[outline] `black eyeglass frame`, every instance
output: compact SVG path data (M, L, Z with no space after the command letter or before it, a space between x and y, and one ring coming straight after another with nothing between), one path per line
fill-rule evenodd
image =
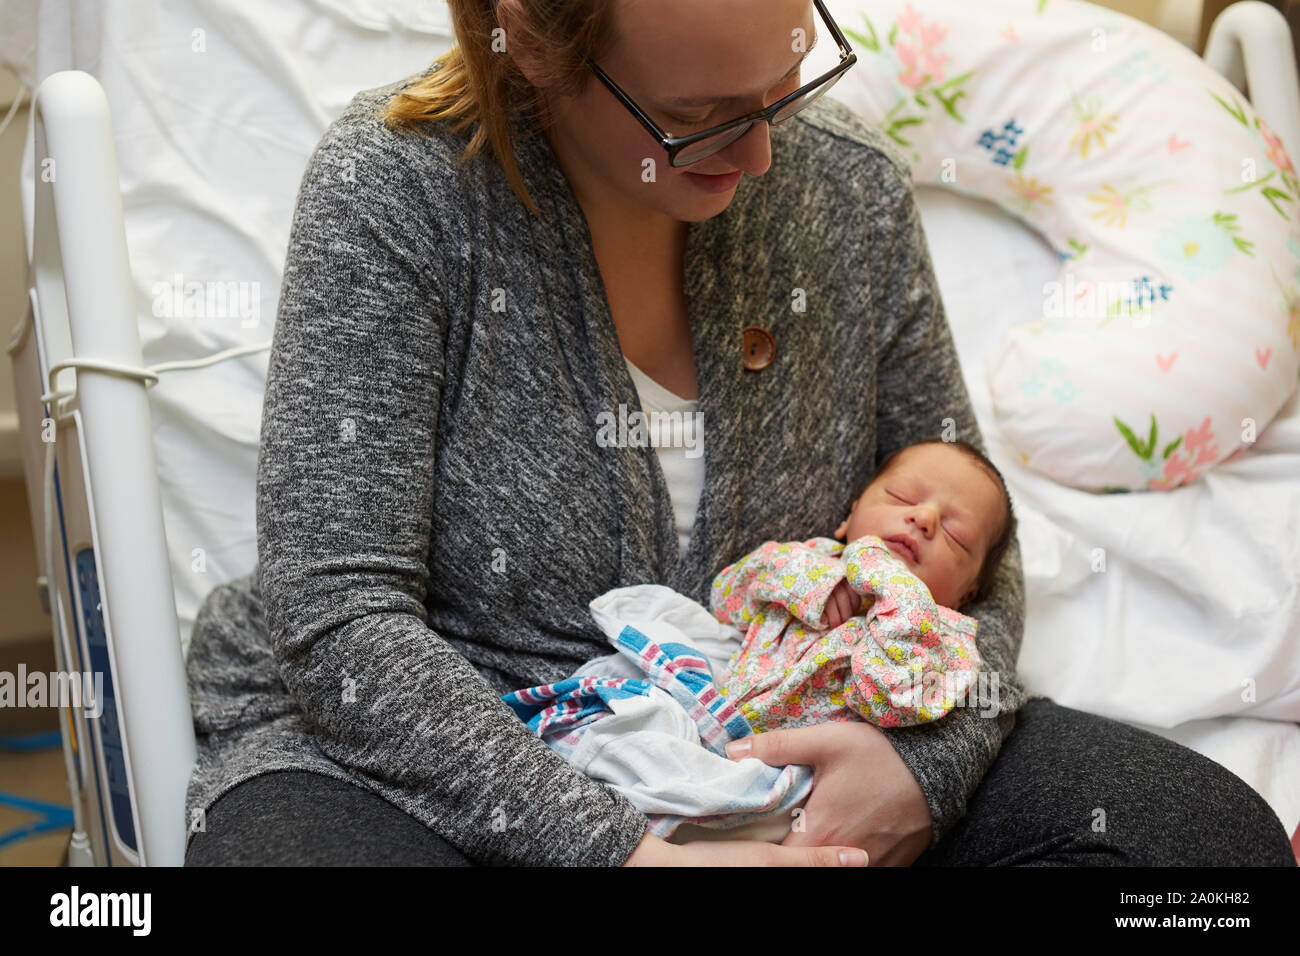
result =
M668 153L670 164L677 169L676 157L683 149L705 139L713 137L742 125L763 121L771 123L774 115L791 102L840 76L857 62L857 54L849 46L843 33L831 17L822 0L814 0L814 5L827 25L840 51L840 61L835 67L769 106L716 126L681 137L671 136L643 111L628 94L591 59L587 59L588 66ZM686 167L709 157L705 156L682 165Z

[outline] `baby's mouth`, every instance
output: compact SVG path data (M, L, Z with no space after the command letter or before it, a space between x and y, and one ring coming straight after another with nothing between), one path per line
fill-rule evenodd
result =
M913 563L919 563L919 557L912 542L908 539L902 536L895 536L884 540L895 547L895 549L903 553Z

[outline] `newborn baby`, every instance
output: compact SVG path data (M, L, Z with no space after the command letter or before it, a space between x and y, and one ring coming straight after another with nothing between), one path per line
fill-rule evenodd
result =
M974 639L978 622L956 610L986 594L1016 526L1010 500L998 470L971 444L930 440L903 448L884 461L832 538L814 538L802 543L769 541L718 574L712 585L711 608L716 618L746 634L717 687L758 732L838 720L865 719L885 727L935 720L949 712L971 687L981 663Z
M591 601L592 614L618 653L589 660L569 678L503 695L515 714L571 765L615 789L646 814L650 831L674 843L700 839L782 840L813 787L813 768L801 765L770 767L756 758L729 760L724 745L751 733L834 720L869 720L885 727L937 719L952 709L972 684L981 662L974 641L976 622L954 609L986 594L1016 524L998 471L971 445L936 441L913 444L886 458L835 535L792 543L769 542L717 575L712 588L712 611L666 586L645 584L613 589Z

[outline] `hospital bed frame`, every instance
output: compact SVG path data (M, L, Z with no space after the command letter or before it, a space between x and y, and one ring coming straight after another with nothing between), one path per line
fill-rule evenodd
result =
M147 391L159 375L270 347L269 342L228 351L196 362L143 367L109 108L102 86L86 72L66 71L48 76L35 95L31 118L35 165L34 230L29 252L29 307L10 340L30 513L40 570L36 583L51 621L58 669L65 673L102 673L103 699L61 706L60 725L75 823L68 852L70 865L181 865L186 841L185 796L196 750L155 459ZM1229 8L1214 22L1204 59L1239 88L1248 81L1254 104L1294 152L1300 148L1300 91L1289 28L1276 9L1248 1Z

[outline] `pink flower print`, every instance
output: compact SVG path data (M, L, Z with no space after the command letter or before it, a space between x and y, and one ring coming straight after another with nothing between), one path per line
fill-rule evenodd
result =
M801 704L790 704L787 710L790 717L797 718L803 716L803 709Z
M933 630L920 635L919 640L922 646L926 648L933 648L940 644L939 638Z
M878 722L880 726L887 727L894 727L899 726L900 721L897 715L891 711L886 711L880 715Z
M1193 451L1205 444L1213 437L1210 428L1210 418L1207 416L1199 427L1190 429L1186 433L1185 440L1186 448Z
M909 89L916 90L925 82L926 75L918 69L918 51L899 37L895 44L895 51L905 70L898 75L898 81Z
M922 29L923 25L923 18L921 14L914 9L910 1L906 6L903 12L898 15L897 20L897 24L901 32L909 34L915 33Z
M1267 152L1268 159L1283 173L1295 172L1292 162L1280 138L1262 119L1257 119L1259 130L1269 148Z
M1217 457L1217 446L1213 445L1214 436L1210 427L1210 419L1207 415L1199 427L1188 430L1185 437L1185 447L1188 452L1197 452L1193 467L1206 463Z
M929 51L943 43L947 35L948 30L936 22L920 28L922 48Z
M894 42L894 52L903 68L898 77L899 83L911 90L917 90L927 82L940 83L944 78L946 63L952 58L938 49L946 39L948 30L938 22L926 24L923 17L909 4L897 19L898 32Z
M1168 488L1194 480L1197 474L1190 466L1190 460L1179 453L1174 453L1166 460L1164 470L1164 478L1158 486L1162 488Z
M925 66L932 82L939 83L944 80L944 64L950 59L950 55L927 50L923 55Z

